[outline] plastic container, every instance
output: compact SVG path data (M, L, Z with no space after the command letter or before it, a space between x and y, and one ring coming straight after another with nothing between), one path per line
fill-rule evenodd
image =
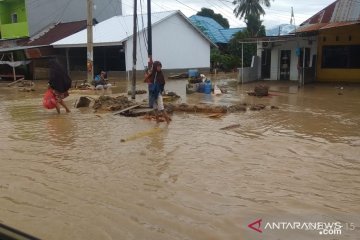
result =
M211 82L205 82L204 91L205 94L211 94L212 87Z
M205 83L198 83L199 87L198 87L197 91L201 93L204 93L205 89Z
M195 78L199 76L199 73L197 69L192 69L188 70L188 72L189 78Z

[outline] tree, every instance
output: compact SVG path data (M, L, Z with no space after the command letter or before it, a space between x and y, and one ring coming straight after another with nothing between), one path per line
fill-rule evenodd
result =
M207 17L214 19L217 22L223 27L226 29L228 29L230 26L228 20L225 18L220 14L215 14L215 12L211 9L206 8L202 8L200 9L202 10L195 15Z
M241 41L242 41L246 38L250 38L250 33L246 30L247 31L239 32L231 39L229 43L228 50L233 55L240 59L239 64L240 66L241 64L242 52L242 48L244 51L243 57L243 61L244 67L248 67L251 65L252 57L252 56L256 55L256 43L247 43L242 45Z
M234 12L235 16L238 17L240 16L240 19L249 15L254 15L256 16L265 15L265 12L261 5L265 5L266 7L270 7L270 0L234 0L233 3L233 4L237 6L235 7Z
M265 28L262 24L263 21L260 20L260 16L258 15L252 15L250 14L245 17L245 22L247 26L247 30L251 38L252 37L259 37L264 36L266 35Z

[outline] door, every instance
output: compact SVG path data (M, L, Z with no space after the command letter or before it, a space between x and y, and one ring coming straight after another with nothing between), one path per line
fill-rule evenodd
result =
M261 55L261 78L264 79L269 79L270 77L271 58L271 49L263 49Z
M281 50L280 57L280 80L290 80L290 64L291 54L291 50Z

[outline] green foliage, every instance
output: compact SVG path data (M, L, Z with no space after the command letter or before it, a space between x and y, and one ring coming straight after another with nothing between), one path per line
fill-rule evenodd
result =
M236 34L230 42L228 48L228 52L237 57L241 60L242 54L242 48L243 46L244 54L243 53L244 61L244 67L248 67L251 66L252 56L256 55L256 49L257 51L256 43L244 43L242 47L242 45L241 41L242 41L246 38L250 37L250 33L247 31L243 31L245 32L240 32ZM240 64L241 66L241 62L240 60Z
M202 10L195 15L207 17L214 19L217 22L223 27L226 29L228 29L230 26L228 20L225 18L220 14L215 14L215 12L211 9L206 8L202 8L200 9Z
M231 54L221 53L221 51L219 49L215 48L211 50L211 62L213 63L213 67L219 68L220 70L225 71L230 71L235 68L241 65L241 60L240 58L236 56Z
M247 26L247 30L251 38L252 37L257 37L264 36L266 35L265 28L262 24L263 21L260 20L260 16L258 15L252 15L250 14L245 17L245 22Z
M240 19L249 15L257 15L255 16L265 15L265 12L261 5L265 5L266 7L270 7L270 0L234 0L233 3L235 6L234 13L236 17L239 17L240 15Z

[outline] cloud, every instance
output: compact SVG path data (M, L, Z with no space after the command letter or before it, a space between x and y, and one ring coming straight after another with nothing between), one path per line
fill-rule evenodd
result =
M271 7L269 8L264 7L266 15L262 17L263 23L267 28L277 25L290 22L291 10L293 6L296 26L300 24L330 4L335 0L298 1L300 0L275 0L271 2ZM204 7L212 9L215 13L219 13L229 21L231 27L246 27L245 23L241 20L236 18L233 13L234 6L231 0L160 0L152 0L152 12L175 10L181 10L182 13L188 17L194 15ZM132 14L133 9L133 5L130 0L125 0L123 3L123 14ZM143 12L146 12L146 1L142 1ZM140 5L138 4L139 11L140 13Z

